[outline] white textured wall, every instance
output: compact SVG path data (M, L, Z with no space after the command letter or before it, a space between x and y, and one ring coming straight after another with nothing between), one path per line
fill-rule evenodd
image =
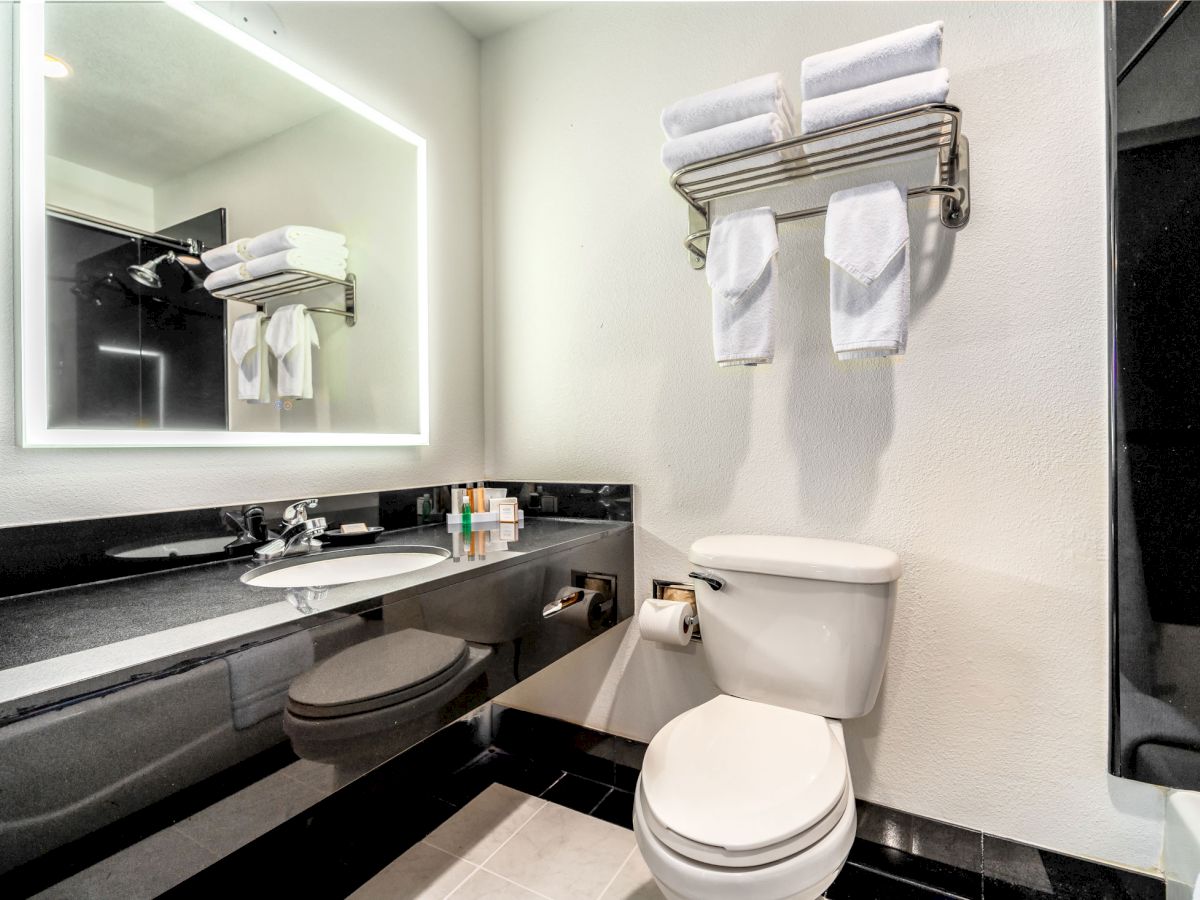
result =
M870 800L1074 854L1150 869L1158 867L1163 802L1156 789L1107 777L1105 134L1101 4L679 4L582 4L520 27L484 44L485 321L488 332L488 476L631 481L638 485L637 580L687 574L687 546L704 534L741 531L824 536L879 544L898 550L905 565L888 673L876 711L847 727L856 790ZM797 101L802 56L943 17L953 100L963 107L972 151L973 220L957 241L913 212L915 302L907 358L839 364L830 351L820 224L784 227L778 353L773 367L722 371L712 364L708 291L681 251L687 216L658 162L658 111L677 97L770 70L782 71Z
M477 477L482 465L483 420L480 305L479 150L479 44L433 4L321 3L277 4L287 34L277 44L293 58L429 139L430 217L431 445L418 448L71 450L26 450L15 447L12 221L0 214L0 525L98 516L437 483ZM0 209L12 209L11 145L0 140ZM0 121L11 121L11 76L9 66L0 64ZM0 46L11 46L12 3L0 2Z
M96 170L62 158L46 156L46 203L145 230L154 230L154 192L152 188Z

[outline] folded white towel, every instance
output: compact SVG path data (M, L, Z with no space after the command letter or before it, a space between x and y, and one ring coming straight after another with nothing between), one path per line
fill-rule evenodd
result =
M248 243L248 250L252 258L264 257L283 250L312 247L330 251L341 246L344 255L345 236L339 233L309 226L285 225L251 238Z
M269 401L267 347L263 331L265 327L265 314L259 311L241 316L235 321L230 333L229 346L237 373L238 399L261 404Z
M937 21L805 58L801 70L803 97L806 101L940 67L943 32L943 22Z
M346 273L346 264L345 259L335 254L326 253L323 249L311 248L298 248L279 252L245 262L244 266L250 277L255 278L266 276L287 269L300 269L344 280Z
M808 134L879 115L929 103L945 102L949 88L949 69L941 68L935 70L917 73L803 102L801 108L801 132Z
M234 265L245 260L252 258L249 252L247 239L239 239L201 253L201 260L207 268L214 272Z
M908 206L906 190L892 182L880 182L834 193L830 198L826 217L825 254L830 261L831 342L839 360L904 354L906 347L910 303Z
M771 73L746 80L695 96L679 100L662 111L661 124L667 138L677 138L758 115L773 112L785 120L791 130L794 114L779 73Z
M280 398L291 399L311 399L313 395L313 347L319 348L319 337L306 307L300 303L281 307L272 314L266 332L266 342L278 361L277 372L277 392Z
M764 207L726 215L714 221L706 254L706 273L712 292L714 354L720 366L767 364L773 361L774 350L774 311L778 289L778 271L777 264L778 238L775 218L771 209Z
M693 162L776 142L792 136L791 127L776 113L766 113L669 140L663 145L661 155L663 165L672 172ZM782 157L779 152L770 155L758 156L748 161L736 161L704 174L708 176L727 169L733 171L750 166L758 166Z
M204 279L204 288L212 293L249 279L251 276L246 267L246 263L242 262L228 266L213 272Z

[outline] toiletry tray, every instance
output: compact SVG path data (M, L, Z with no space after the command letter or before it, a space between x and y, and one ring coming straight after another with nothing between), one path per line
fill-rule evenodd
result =
M940 220L945 227L958 230L966 225L970 216L968 140L961 130L962 112L957 106L941 103L918 106L692 163L672 173L670 184L689 206L689 233L685 242L694 269L704 268L714 200L755 192L815 176L844 172L885 161L904 158L930 151L937 151L937 182L907 189L908 199L932 196L941 197ZM779 223L824 216L828 206L822 206L775 214ZM711 172L730 163L770 156L780 156L733 172Z
M495 512L481 512L471 514L472 527L493 524L499 524L499 513ZM462 525L463 516L460 514L448 513L446 516L446 525ZM523 510L519 510L517 525L523 525L525 520L525 514Z
M211 293L216 299L253 303L258 309L263 310L267 301L290 297L315 289L337 285L343 289L344 308L308 307L309 313L321 313L342 316L350 327L357 322L356 299L356 280L354 274L348 274L345 279L338 279L300 269L286 269L272 274L238 283Z

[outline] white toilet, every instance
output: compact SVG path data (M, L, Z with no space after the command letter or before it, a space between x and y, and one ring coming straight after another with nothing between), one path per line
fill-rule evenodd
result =
M840 720L865 715L875 704L884 669L901 566L897 555L885 549L828 540L770 536L733 535L706 537L694 543L690 551L704 653L711 675L723 694L667 722L649 744L635 794L634 829L642 856L666 897L676 900L808 900L819 897L841 871L855 836L856 815Z

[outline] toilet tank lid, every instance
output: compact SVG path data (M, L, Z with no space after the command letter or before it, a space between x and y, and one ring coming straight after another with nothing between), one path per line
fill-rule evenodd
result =
M892 551L872 546L833 540L784 536L754 535L718 535L699 539L690 547L689 560L694 564L708 568L850 583L887 583L898 580L901 574L900 558Z

